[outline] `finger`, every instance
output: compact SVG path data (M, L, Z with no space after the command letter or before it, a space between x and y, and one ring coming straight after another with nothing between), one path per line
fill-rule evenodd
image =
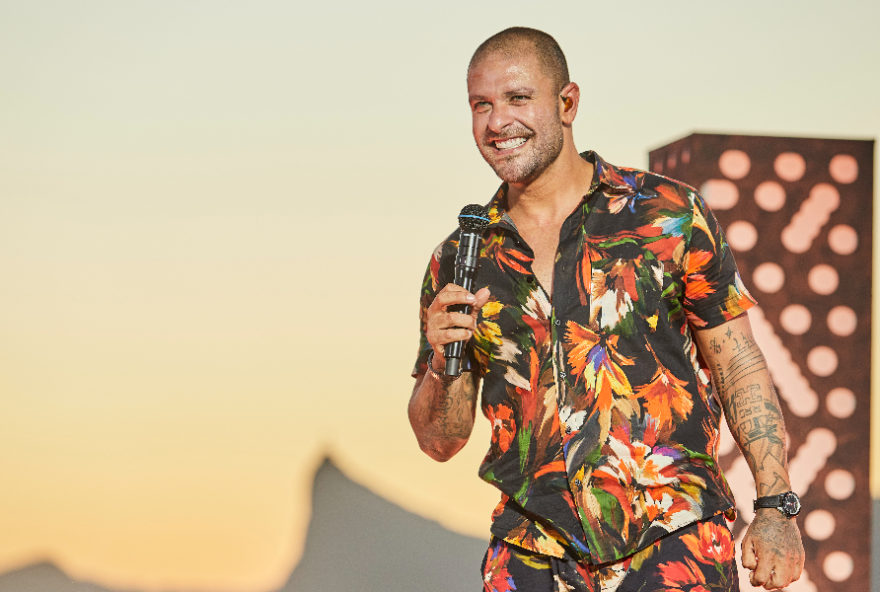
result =
M459 341L467 341L472 337L473 333L471 329L456 327L449 327L445 328L438 328L428 331L427 336L428 341L436 352L438 348L443 352L443 347L447 344Z
M764 549L759 549L757 555L757 568L754 570L753 575L755 582L753 585L760 586L769 584L772 578L775 566L774 565L773 560Z
M759 578L756 571L752 571L749 575L749 581L753 587L763 587L765 581Z
M476 329L476 320L475 316L454 312L450 312L438 318L437 329L453 328Z
M467 341L472 337L473 333L471 330L459 328L447 328L449 329L438 330L435 334L435 340L431 343L436 347L459 341Z
M475 295L476 301L474 305L475 310L481 309L488 301L491 295L490 291L486 286L477 291Z
M771 573L771 577L765 585L765 589L770 590L787 587L786 586L791 583L791 578L789 577L788 570L784 569L778 573L774 571Z
M456 328L474 330L476 329L476 321L474 317L466 314L453 312L447 313L439 313L429 316L426 329L429 337L429 341L433 344L436 337L434 336L435 332Z
M435 308L440 307L444 308L450 305L457 304L474 304L476 300L475 296L462 288L455 286L459 290L444 290L438 293L431 304L431 308ZM454 287L454 284L449 285Z
M801 576L803 569L803 562L798 560L786 562L783 566L779 567L774 573L773 582L776 587L783 588L798 580Z
M742 558L741 562L744 568L754 570L757 566L757 561L751 537L747 533L742 542Z

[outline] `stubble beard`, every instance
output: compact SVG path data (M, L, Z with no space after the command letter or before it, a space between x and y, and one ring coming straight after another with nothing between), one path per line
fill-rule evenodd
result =
M490 140L499 139L498 137L484 139L483 143L479 148L485 160L493 169L498 177L504 182L516 184L534 180L545 170L556 161L562 150L564 143L563 127L557 113L553 125L544 126L544 131L538 133L523 127L508 132L500 139L513 137L526 137L528 150L506 156L497 157L494 153L494 148ZM543 140L536 139L543 136Z

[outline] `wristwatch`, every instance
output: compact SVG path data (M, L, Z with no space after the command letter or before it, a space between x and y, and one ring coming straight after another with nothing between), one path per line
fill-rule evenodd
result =
M760 497L754 500L754 509L763 508L776 508L785 516L790 518L798 515L801 509L801 503L799 497L796 493L790 491L785 493L773 496Z

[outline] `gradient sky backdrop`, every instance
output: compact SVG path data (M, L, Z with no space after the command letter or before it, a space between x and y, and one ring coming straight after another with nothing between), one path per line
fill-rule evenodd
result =
M264 591L281 585L298 559L308 519L311 476L322 455L330 453L348 474L394 502L467 534L484 536L498 495L475 476L489 436L482 418L472 443L448 465L437 465L418 450L405 415L416 345L418 287L431 250L454 228L462 204L487 201L499 183L472 145L464 69L480 41L509 25L543 28L560 41L584 96L575 126L576 143L619 165L646 167L648 150L695 131L856 138L880 137L880 4L873 0L829 2L443 2L212 2L0 1L0 546L0 573L48 557L74 576L119 588ZM873 492L880 495L880 471L874 471Z

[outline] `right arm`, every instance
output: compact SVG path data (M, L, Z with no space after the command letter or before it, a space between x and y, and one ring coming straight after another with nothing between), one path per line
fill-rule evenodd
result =
M426 337L434 352L432 369L443 378L439 380L429 373L417 376L408 409L409 419L421 449L434 460L445 462L462 449L467 442L473 429L479 385L479 377L476 372L463 372L457 380L444 377L443 370L445 366L444 345L458 341L466 341L471 338L476 327L476 319L480 309L489 299L489 291L485 287L473 295L455 284L448 284L436 296L427 311ZM471 304L472 310L470 315L446 311L447 307L454 304Z

